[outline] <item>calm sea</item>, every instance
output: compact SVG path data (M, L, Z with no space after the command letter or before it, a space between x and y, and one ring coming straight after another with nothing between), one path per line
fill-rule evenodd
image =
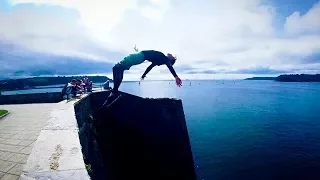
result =
M185 81L182 88L176 87L173 81L164 81L142 82L140 86L137 82L123 83L119 90L145 97L166 97L182 99L198 177L205 180L260 180L289 179L316 180L320 179L320 83L289 83L270 81L238 81L190 81Z

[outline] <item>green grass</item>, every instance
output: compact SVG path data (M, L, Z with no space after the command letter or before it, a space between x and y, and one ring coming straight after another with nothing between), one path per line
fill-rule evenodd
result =
M9 112L6 110L0 110L0 117L5 114Z

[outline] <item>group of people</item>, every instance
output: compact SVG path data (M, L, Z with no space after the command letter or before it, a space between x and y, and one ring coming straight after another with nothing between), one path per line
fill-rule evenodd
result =
M78 94L86 93L88 92L92 92L92 85L93 85L92 81L89 80L87 76L85 76L83 80L79 79L74 79L66 85L65 86L62 91L62 95L67 99L74 97Z

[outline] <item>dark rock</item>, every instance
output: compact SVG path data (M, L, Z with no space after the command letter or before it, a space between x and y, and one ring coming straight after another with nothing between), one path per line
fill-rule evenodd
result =
M110 107L99 109L108 94L106 93L93 93L91 96L91 103L94 119L94 125L96 130L97 140L104 164L106 174L109 179L163 179L168 180L172 179L179 180L194 180L196 178L193 160L183 108L181 100L169 99L147 99L123 93L122 97Z

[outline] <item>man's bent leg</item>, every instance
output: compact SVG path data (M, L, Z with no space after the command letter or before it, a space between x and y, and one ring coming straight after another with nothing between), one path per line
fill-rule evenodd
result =
M121 65L117 64L113 67L113 79L114 87L111 92L109 96L102 106L103 107L109 106L111 104L115 101L120 97L118 91L118 89L121 83L123 78L124 68L121 67Z
M129 70L131 66L143 63L144 61L144 57L143 53L134 53L136 54L131 54L126 57L121 61L114 66L113 69L113 73L114 87L112 91L111 96L116 94L117 92L118 94L118 89L122 81L123 77L124 70Z
M112 92L116 94L117 92L118 94L118 90L121 83L123 79L124 68L122 67L120 67L122 66L118 64L113 67L113 72L114 88L113 87Z

